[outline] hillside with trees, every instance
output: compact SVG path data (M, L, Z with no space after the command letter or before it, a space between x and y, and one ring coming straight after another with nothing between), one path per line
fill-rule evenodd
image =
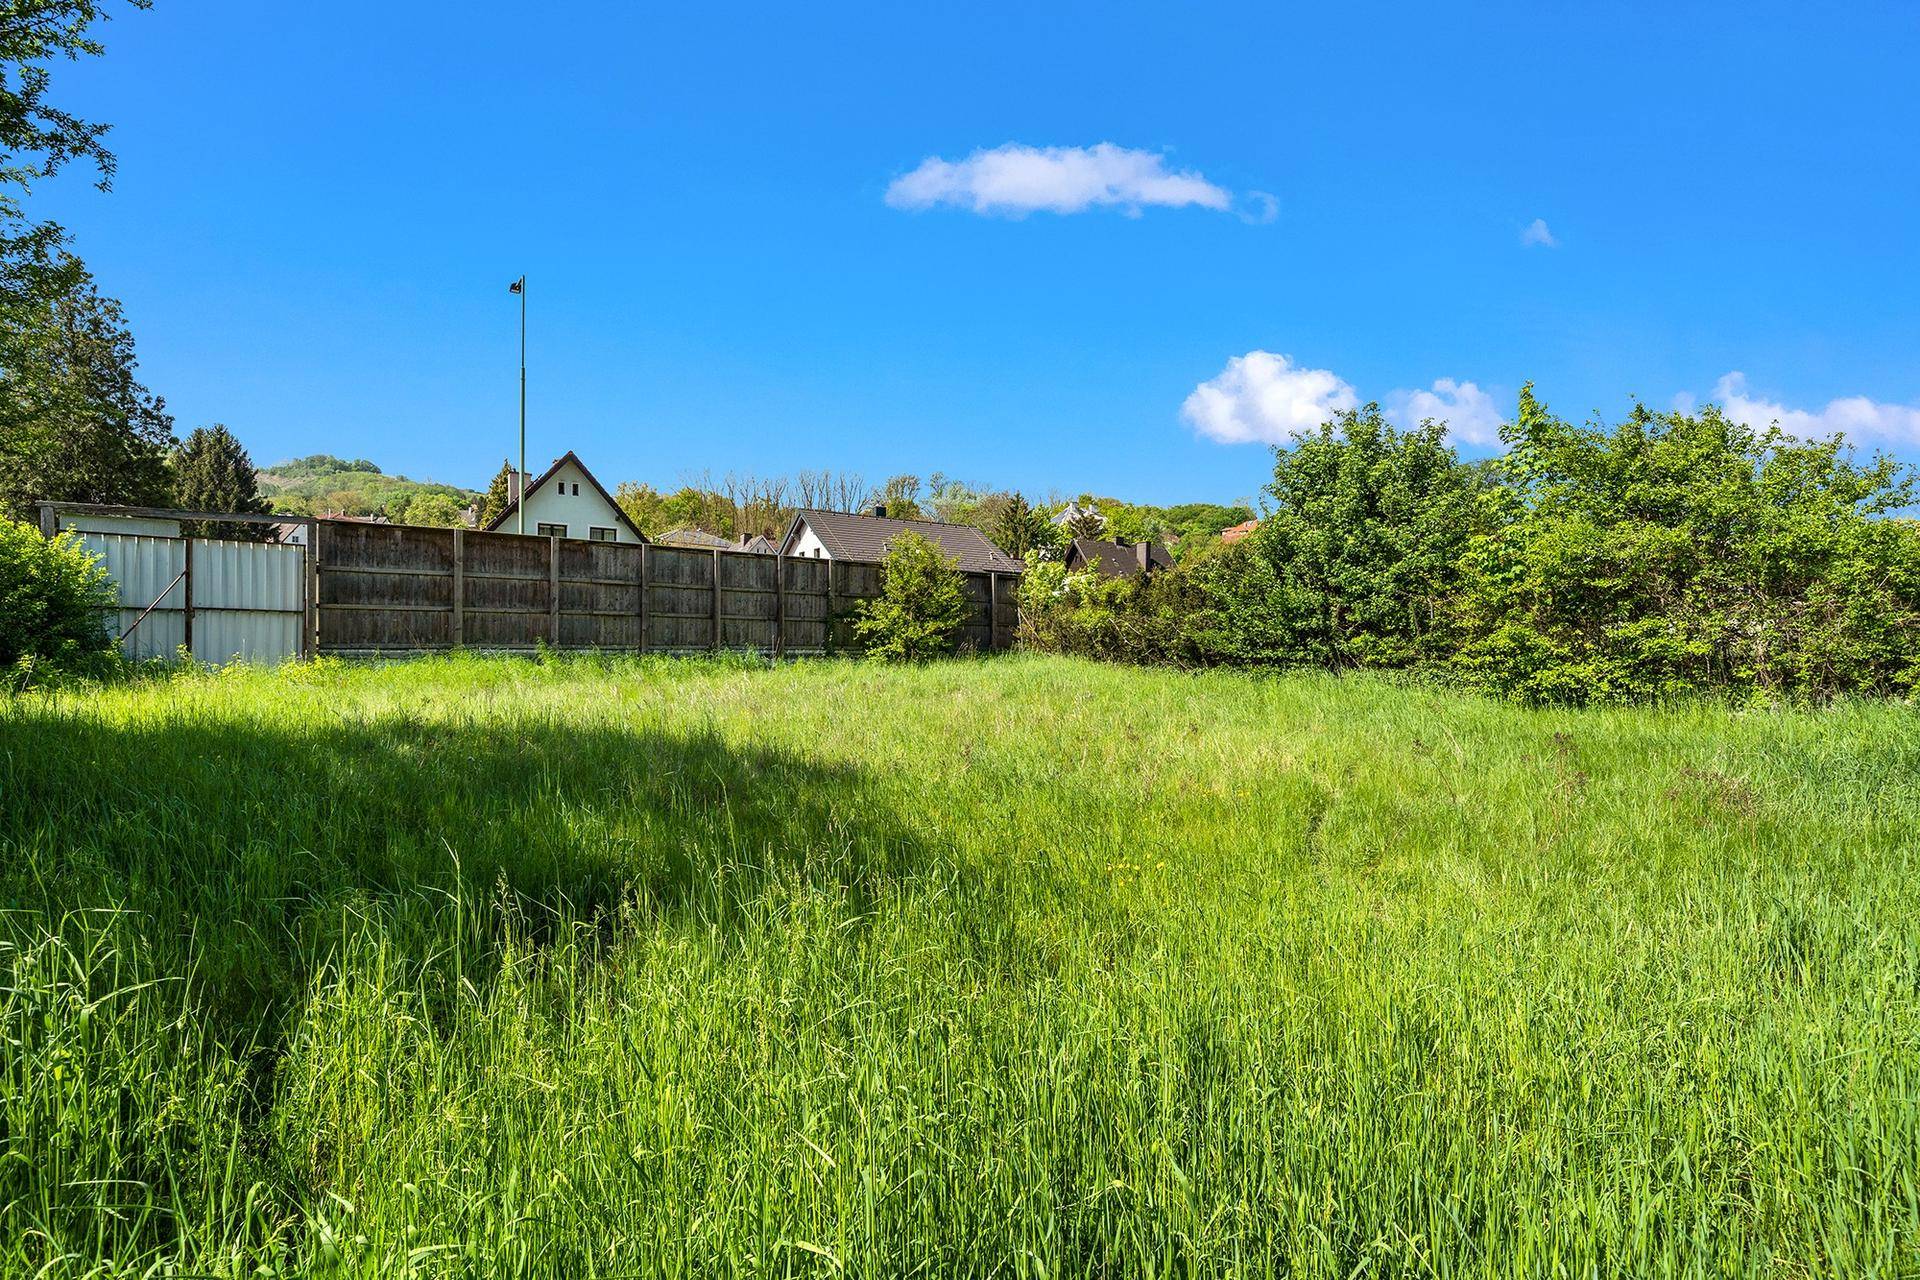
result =
M259 471L259 486L273 511L294 515L342 514L356 516L380 516L401 523L446 527L463 522L465 510L482 496L479 492L457 486L387 474L376 464L365 459L346 460L326 454L315 454L281 463Z

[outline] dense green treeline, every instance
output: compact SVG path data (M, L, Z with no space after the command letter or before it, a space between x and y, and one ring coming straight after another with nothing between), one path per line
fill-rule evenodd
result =
M1385 424L1375 406L1350 412L1277 450L1268 517L1252 537L1145 580L1070 579L1046 565L1029 574L1022 593L1025 641L1037 648L1133 661L1436 670L1488 690L1540 702L1636 701L1723 689L1771 698L1909 693L1920 679L1920 524L1896 514L1914 498L1912 475L1889 458L1858 462L1840 439L1805 441L1735 422L1710 406L1692 414L1638 408L1612 429L1559 420L1527 389L1505 434L1506 453L1486 463L1462 463L1434 424L1403 432Z

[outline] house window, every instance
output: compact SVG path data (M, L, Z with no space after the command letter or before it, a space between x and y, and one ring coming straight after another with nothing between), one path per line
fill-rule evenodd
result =
M542 537L558 537L565 538L567 534L567 526L563 524L538 523L536 532Z
M813 551L813 557L817 559L822 557L822 549L817 547Z
M617 542L617 529L608 527L601 527L595 526L590 528L590 540L598 542Z
M578 496L579 492L579 486L577 482L572 484L572 492L573 496Z
M558 496L566 496L566 482L557 482L556 491Z

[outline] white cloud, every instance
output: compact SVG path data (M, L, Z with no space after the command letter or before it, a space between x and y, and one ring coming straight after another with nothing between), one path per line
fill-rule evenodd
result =
M1498 444L1502 415L1491 396L1471 381L1460 382L1450 378L1440 378L1427 390L1395 390L1387 396L1387 416L1403 428L1411 428L1426 419L1445 422L1452 437L1462 443L1472 445Z
M1193 171L1169 171L1161 154L1102 143L1092 147L1034 147L1010 143L990 150L977 150L958 162L931 157L889 185L885 201L894 208L918 211L945 204L980 214L1018 217L1037 210L1069 215L1099 206L1115 206L1136 217L1145 206L1197 207L1224 212L1232 207L1232 194Z
M1536 218L1521 231L1520 239L1522 246L1535 247L1555 248L1560 245L1543 218Z
M1920 407L1875 401L1863 396L1836 398L1819 410L1797 409L1750 394L1744 373L1735 370L1719 379L1712 397L1729 417L1760 430L1777 421L1788 434L1805 439L1844 433L1849 440L1906 447L1920 447Z
M1335 412L1358 407L1359 400L1353 387L1328 370L1304 368L1293 364L1289 356L1263 351L1254 351L1230 359L1219 375L1198 385L1183 403L1182 416L1203 436L1224 443L1285 443L1294 431L1311 429L1330 419Z

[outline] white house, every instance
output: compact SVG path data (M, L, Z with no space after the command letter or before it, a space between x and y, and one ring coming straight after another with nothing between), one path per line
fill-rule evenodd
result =
M1052 522L1055 526L1068 527L1077 519L1084 517L1090 517L1098 521L1100 527L1104 528L1106 521L1096 504L1090 501L1084 508L1076 501L1070 501L1068 505L1054 516Z
M571 450L537 478L525 481L525 533L593 541L640 543L648 541L619 508L610 495ZM486 527L488 531L520 532L521 493L515 491L501 514ZM524 477L510 475L510 489L519 490Z

